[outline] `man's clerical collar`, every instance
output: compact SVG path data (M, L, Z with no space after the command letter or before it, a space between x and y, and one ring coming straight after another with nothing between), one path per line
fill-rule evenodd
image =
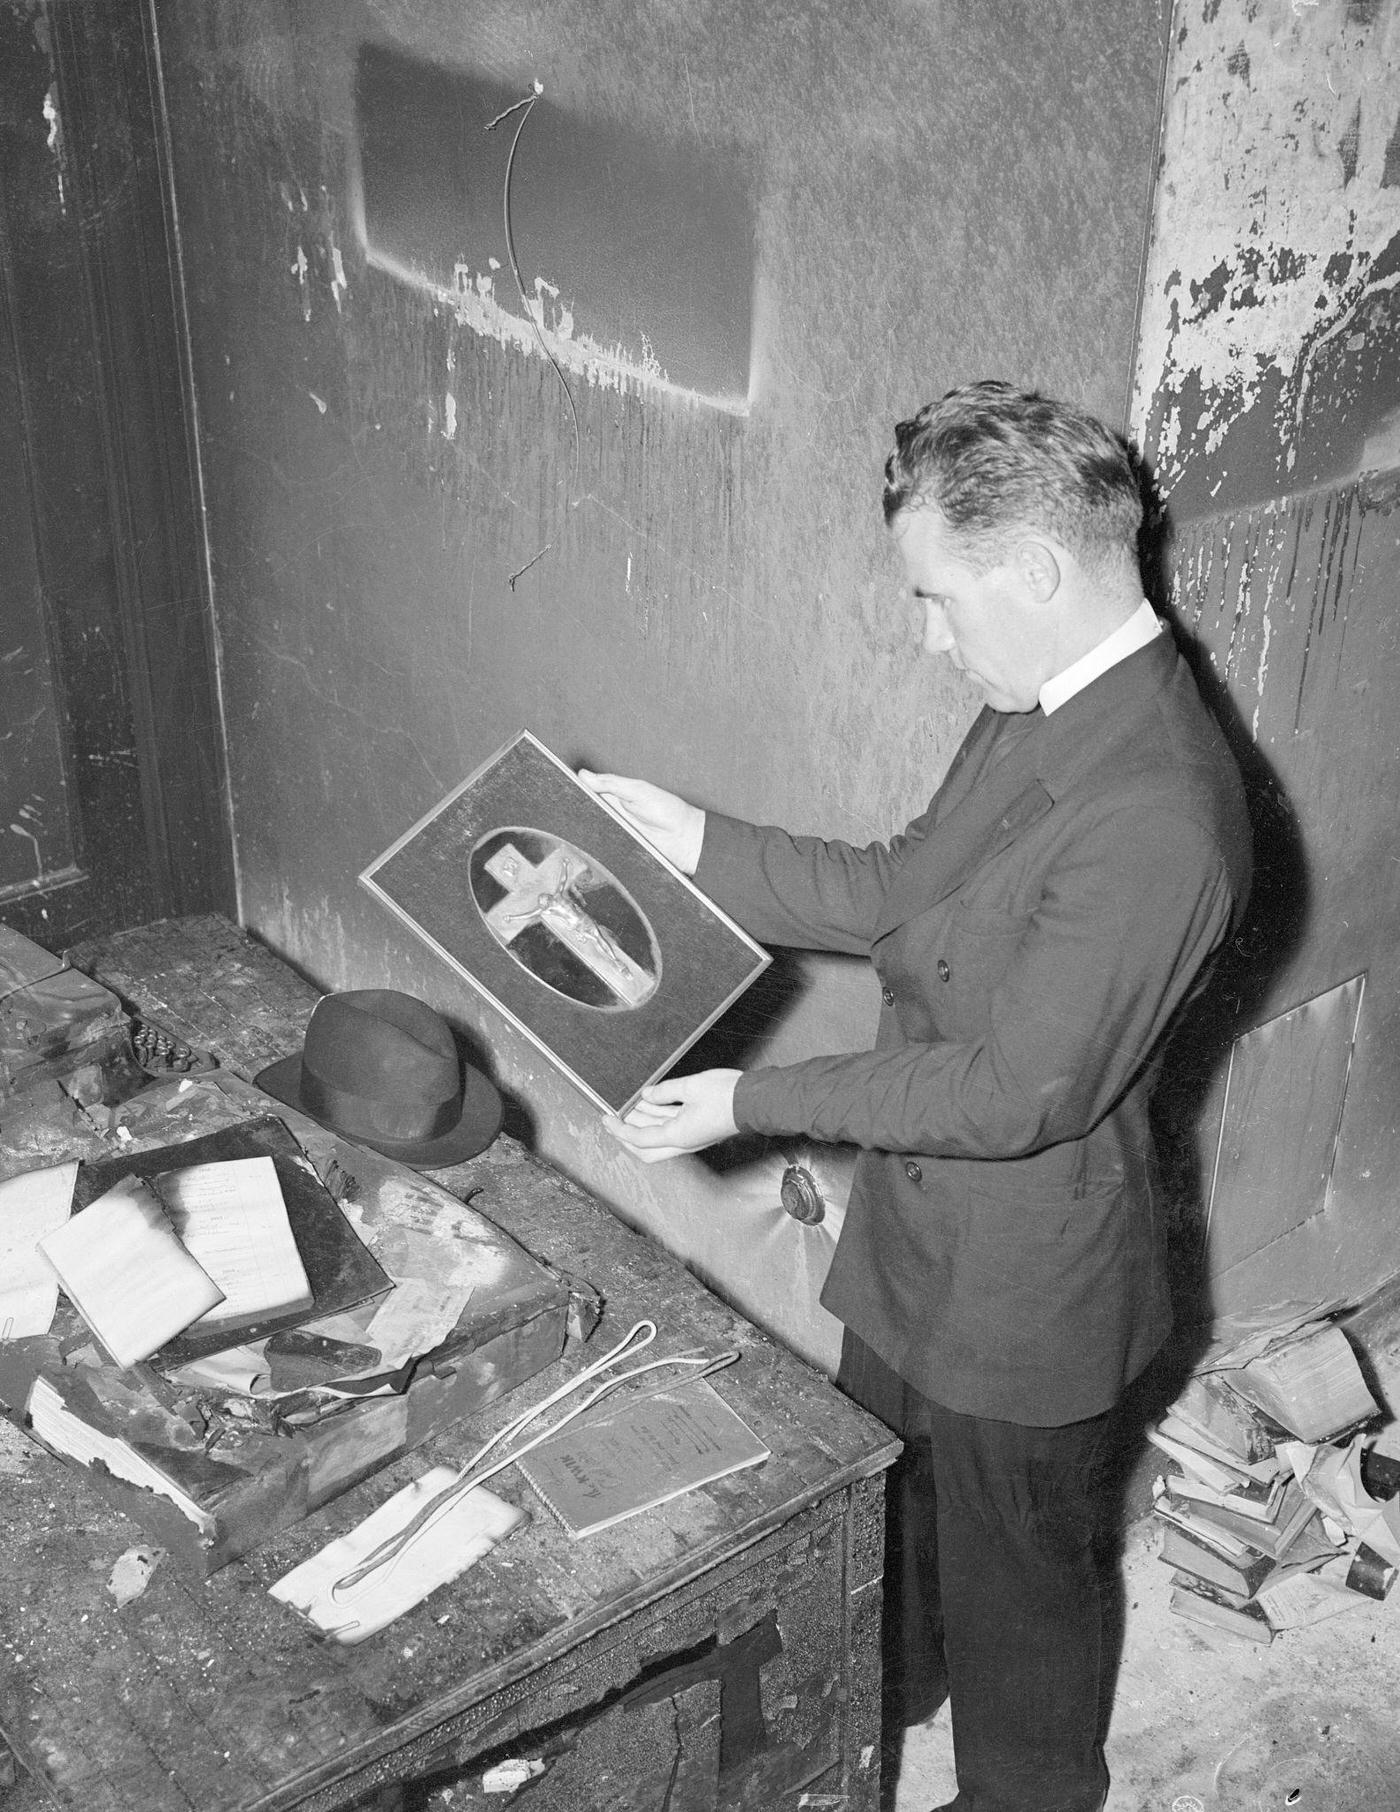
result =
M1145 598L1130 617L1086 654L1044 684L1039 691L1039 704L1047 717L1108 670L1153 641L1166 627Z

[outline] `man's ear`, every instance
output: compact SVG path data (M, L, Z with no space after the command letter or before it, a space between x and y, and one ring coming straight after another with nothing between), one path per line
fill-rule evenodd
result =
M1015 557L1016 570L1031 596L1037 603L1044 604L1053 599L1060 588L1064 575L1061 557L1053 546L1039 537L1027 536L1017 545Z

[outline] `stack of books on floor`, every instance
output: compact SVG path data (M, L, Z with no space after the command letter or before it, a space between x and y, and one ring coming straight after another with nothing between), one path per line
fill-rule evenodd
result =
M1386 1595L1396 1575L1400 1549L1400 1461L1375 1452L1364 1431L1381 1415L1346 1337L1334 1323L1323 1323L1290 1334L1238 1369L1203 1372L1194 1376L1149 1437L1167 1462L1154 1487L1156 1517L1161 1525L1161 1559L1173 1569L1171 1607L1176 1614L1240 1640L1266 1644L1279 1632Z

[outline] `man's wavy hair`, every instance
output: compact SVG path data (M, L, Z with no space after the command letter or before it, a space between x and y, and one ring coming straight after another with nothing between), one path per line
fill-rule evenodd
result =
M954 389L895 427L895 446L885 465L883 507L887 525L908 509L935 506L950 527L959 555L977 570L989 570L1004 558L1018 530L1039 529L1057 540L1093 573L1136 566L1143 507L1140 470L1131 446L1094 417L1077 408L993 379Z

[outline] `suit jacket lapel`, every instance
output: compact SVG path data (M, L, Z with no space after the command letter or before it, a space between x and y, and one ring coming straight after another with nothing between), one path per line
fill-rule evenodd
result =
M1083 765L1097 758L1105 743L1121 733L1165 684L1180 658L1169 633L1120 663L1027 733L1025 721L988 710L976 721L927 817L927 833L908 856L890 887L875 929L876 940L944 899L1046 813ZM997 744L1004 734L1017 739L1006 754L999 754Z
M986 763L1003 726L1003 715L985 705L955 754L931 807L930 823L940 822L966 797Z
M937 904L963 884L972 873L1006 849L1025 829L1051 810L1053 798L1038 779L1014 772L1009 767L983 784L965 804L937 826L936 833L909 857L888 892L875 927L875 939L883 937L902 923Z
M943 899L1052 807L1053 799L1035 775L1035 754L1041 734L1025 734L1025 725L991 712L992 734L964 744L962 770L950 775L931 812L928 835L909 855L889 889L874 932L877 938ZM1008 752L998 753L997 742L1008 733L1018 740ZM1043 735L1043 719L1035 728Z
M935 831L968 795L986 764L990 750L996 744L1003 716L985 705L955 753L936 794L923 814L907 826L893 842L903 848L903 859L906 863L915 859Z

